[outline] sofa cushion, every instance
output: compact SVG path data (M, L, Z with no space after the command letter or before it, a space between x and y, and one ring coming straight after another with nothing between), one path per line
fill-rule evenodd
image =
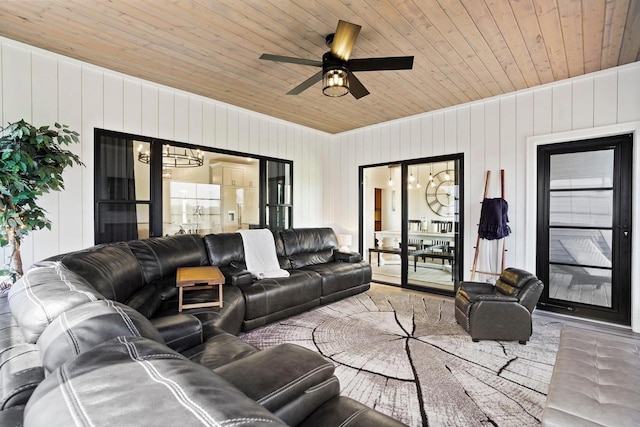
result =
M61 257L60 261L69 269L83 277L99 292L106 298L120 302L125 303L133 293L145 285L140 265L127 244L122 242L95 246L91 248L67 254Z
M241 359L260 351L257 348L243 341L239 338L235 336L218 329L218 333L209 337L206 341L199 345L182 352L183 355L194 362L202 365L212 370Z
M136 310L147 318L151 318L161 305L162 301L159 294L163 292L154 284L150 285L146 285L136 292L126 301L126 305Z
M518 296L519 292L529 280L536 277L532 273L522 270L514 268L506 268L501 274L495 285L496 290L506 295Z
M316 410L305 420L298 427L317 427L334 426L367 427L373 426L380 427L406 427L406 425L388 416L366 406L350 398L342 396L337 396L327 402Z
M314 387L319 385L333 376L335 367L332 362L316 352L287 342L255 353L246 357L216 368L215 372L235 386L248 396L273 412L293 401ZM307 408L308 414L315 408ZM327 396L327 400L334 396Z
M280 231L275 231L274 229L273 233L276 250L276 255L281 268L287 270L292 268L290 261L286 253L283 240Z
M20 406L15 406L1 410L0 411L0 426L23 426L24 405L18 405Z
M140 240L130 241L128 245L140 264L145 281L148 284L155 282L167 276L175 274L176 270L180 267L188 267L208 265L209 261L203 240L201 236L192 234L184 234Z
M0 410L4 410L25 404L38 384L44 379L45 375L40 363L37 345L33 344L21 343L5 349L0 354ZM0 425L4 425L0 421Z
M61 366L40 384L27 404L24 413L24 427L48 426L95 425L123 426L142 423L155 426L184 426L199 425L222 426L284 426L282 422L257 403L250 399L222 378L203 366L193 363L160 343L142 338L119 337L85 352Z
M363 261L357 263L331 262L306 266L302 269L314 271L320 274L322 282L322 296L330 295L339 292L367 283L371 282L371 267L367 262Z
M104 299L85 279L57 262L46 261L34 265L26 272L22 278L11 287L8 297L12 312L27 343L35 343L45 328L63 312L82 304L92 301Z
M240 286L239 287L244 295L246 306L245 320L255 319L312 301L317 300L319 305L319 299L322 293L322 287L320 275L312 271L292 270L289 277L257 280L253 284Z
M163 302L176 298L178 294L178 289L176 286L176 274L172 274L143 287L136 292L126 301L126 305L130 306L148 318L152 318L160 307L162 306Z
M611 427L640 425L640 347L640 339L620 336L614 334L583 329L575 327L565 326L560 334L560 341L543 415L542 425L546 427L575 426L607 426Z
M295 269L310 265L320 264L328 262L334 261L333 253L338 247L337 238L334 232L331 228L301 228L284 230L280 232L286 254L290 261L293 269Z
M207 340L211 336L217 334L216 329L220 328L230 333L235 334L239 333L245 314L245 301L242 293L238 287L224 285L223 290L223 307L192 308L183 310L183 312L195 317L201 322L203 330L203 340ZM178 301L177 296L162 302L159 309L155 312L152 319L160 317L174 315L178 313ZM184 293L184 303L188 304L206 302L211 302L212 290L197 290Z
M136 311L123 304L108 300L100 300L81 305L64 312L53 321L42 334L37 343L45 370L48 374L70 359L96 346L119 336L144 337L164 344L163 339L151 322Z
M151 320L151 322L161 335L168 347L176 351L181 353L186 350L202 344L203 340L203 336L202 323L194 316L184 313L172 315L156 318Z
M242 238L240 234L236 233L220 233L216 234L210 234L204 237L204 241L211 266L228 266L234 263L244 263L244 251Z

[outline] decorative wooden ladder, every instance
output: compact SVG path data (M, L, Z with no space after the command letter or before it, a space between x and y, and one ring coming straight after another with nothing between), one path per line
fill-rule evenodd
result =
M500 276L501 272L489 272L481 271L477 270L477 265L479 253L480 236L478 232L476 242L475 251L473 263L471 271L471 276L470 280L473 281L475 277L476 273L494 276ZM489 169L486 174L483 198L483 202L487 197L488 189L491 175L491 171ZM505 266L506 238L503 238L502 246L502 250L501 271L504 270ZM501 169L500 173L501 185L501 196L504 200L505 195L504 186L504 169Z

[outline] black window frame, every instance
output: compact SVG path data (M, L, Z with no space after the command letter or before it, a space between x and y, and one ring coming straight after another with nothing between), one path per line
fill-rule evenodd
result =
M294 173L294 160L282 159L273 157L206 146L141 135L98 128L94 128L94 244L107 243L98 240L98 232L100 225L99 208L102 203L149 204L149 238L162 236L162 161L153 160L162 158L162 146L166 145L220 154L257 159L259 163L259 175L260 179L259 188L259 227L263 228L267 226L266 219L266 201L267 182L266 168L268 161L288 164L291 176L290 212L290 220L289 227L293 227L294 197L293 189ZM151 156L150 167L150 200L116 200L98 199L98 195L102 194L104 183L97 179L100 175L102 164L99 147L102 137L106 137L137 141L149 143Z

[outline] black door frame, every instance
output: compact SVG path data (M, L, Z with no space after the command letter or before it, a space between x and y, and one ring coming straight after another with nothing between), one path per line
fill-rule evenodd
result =
M393 165L399 165L401 169L401 182L406 184L408 177L408 167L416 164L452 161L457 161L458 166L455 170L457 182L459 186L458 211L458 220L457 225L453 268L454 284L454 289L449 291L408 284L408 262L407 245L403 244L401 250L401 282L400 287L413 290L428 292L450 296L455 295L458 284L462 279L464 260L463 256L464 252L464 194L464 152L455 154L443 155L365 165L359 166L359 245L361 256L365 259L364 236L363 238L364 224L364 170L370 168ZM408 236L408 199L407 194L408 190L406 185L401 185L401 241L406 243ZM395 286L399 285L392 283L384 283Z
M549 283L549 221L548 216L550 199L549 194L549 155L557 154L600 150L610 148L614 149L613 221L612 232L612 307L610 308L570 301L550 299L548 285L543 291L538 307L544 310L627 325L631 325L631 276L632 220L633 134L625 133L594 138L546 144L537 146L537 173L536 252L536 273L545 283Z

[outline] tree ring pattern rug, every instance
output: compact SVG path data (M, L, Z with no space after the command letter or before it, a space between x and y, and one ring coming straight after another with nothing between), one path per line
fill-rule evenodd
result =
M525 346L517 342L487 341L474 342L455 320L453 299L374 287L369 291L243 334L241 339L262 349L286 342L300 345L320 353L334 362L342 388L341 393L411 426L535 426L540 424L559 340L562 323L534 317L532 338Z

